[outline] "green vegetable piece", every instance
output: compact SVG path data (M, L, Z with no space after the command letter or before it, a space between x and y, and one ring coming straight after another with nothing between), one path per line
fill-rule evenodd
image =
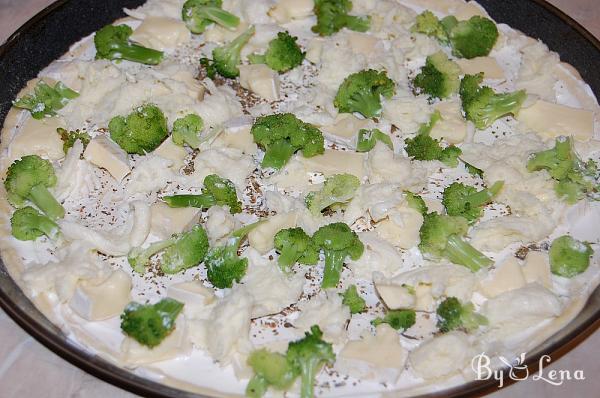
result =
M441 99L450 97L454 93L458 92L460 84L459 75L462 73L460 67L453 61L449 60L447 56L441 50L426 58L426 64L415 78L413 82L417 92L427 94L430 98L437 98Z
M303 339L289 343L287 353L287 359L293 370L301 376L301 398L312 398L314 395L314 382L317 375L324 364L333 364L335 360L335 356L331 344L322 340L322 333L318 325L312 325L310 332L306 332Z
M306 196L306 204L309 211L315 216L320 215L323 210L335 204L344 204L350 201L354 196L357 190L360 186L360 181L356 176L349 174L338 174L327 177L321 190L312 192Z
M325 264L321 286L323 289L336 287L340 279L343 263L348 256L353 260L358 260L362 255L365 247L358 237L356 233L352 231L348 225L344 223L332 223L321 227L317 230L313 236L313 241L316 246L323 250L325 257Z
M190 148L197 149L202 142L199 135L204 126L202 118L196 114L192 113L185 116L185 117L177 119L173 124L172 139L175 144L179 146L183 146L187 144Z
M63 142L63 151L66 155L68 153L69 149L73 147L74 143L78 140L83 144L84 150L92 139L87 132L78 130L74 131L68 131L62 128L57 128L57 132L60 136L60 137Z
M475 272L484 267L490 266L494 262L469 244L460 238L466 234L468 227L468 222L465 218L458 216L451 216L441 215L433 212L425 215L423 223L420 230L420 242L419 247L422 253L438 258L446 258L452 262L466 267Z
M251 397L262 397L270 386L278 390L286 390L292 385L298 374L288 361L286 355L278 353L273 353L265 349L260 349L252 352L247 359L247 364L254 370L254 375L248 384L246 390L246 396Z
M301 64L305 57L305 53L301 50L300 46L296 43L297 37L292 36L287 32L279 32L276 38L269 42L267 50L264 55L253 54L249 56L250 62L266 64L270 68L278 72L285 72L290 70Z
M411 159L425 161L439 160L446 165L453 168L458 166L458 158L462 153L461 149L453 145L443 148L438 141L430 137L430 133L434 126L441 118L441 114L437 110L431 114L429 122L421 125L417 134L414 138L407 138L405 141L405 149L408 155Z
M300 227L279 230L274 237L274 247L279 252L278 263L284 271L288 270L296 262L307 265L316 265L319 259L319 250L314 245L310 236Z
M37 210L30 206L26 206L15 211L11 218L11 222L12 234L16 239L24 241L33 241L44 235L53 240L54 240L58 237L60 232L57 224L48 217L43 215Z
M42 80L39 80L34 89L34 94L28 94L13 102L13 106L23 109L28 109L34 119L42 119L46 116L55 116L57 110L61 109L72 99L78 98L79 94L73 90L65 86L62 82L58 82L52 87L47 84Z
M378 141L379 141L386 145L393 151L393 143L390 136L377 129L367 130L369 129L361 129L358 134L356 150L358 152L368 152L372 150L375 146Z
M125 308L121 316L121 328L124 333L135 340L139 343L150 348L158 346L175 328L175 320L183 308L184 304L168 297L154 304L142 304L135 302L130 302Z
M465 75L461 81L459 90L462 103L462 107L465 113L466 119L472 121L478 129L484 129L488 127L496 120L501 117L509 114L516 115L520 109L527 96L526 92L523 90L507 93L495 93L491 88L484 86L480 86L483 81L483 72L476 75Z
M222 206L228 206L231 214L241 213L241 203L238 198L235 186L229 179L222 178L215 174L212 174L205 177L203 184L202 193L198 195L180 195L164 196L163 199L168 206L176 208L183 207L193 207L207 209L215 205Z
M411 32L416 33L421 33L426 35L437 39L443 43L448 43L449 39L446 30L438 18L430 11L426 10L420 14L416 18L416 22L411 28Z
M206 72L206 76L211 79L215 79L216 75L217 75L217 71L212 60L206 57L202 57L201 59L200 57L200 65L204 68Z
M407 201L408 206L420 212L423 216L427 214L428 210L428 208L425 202L422 197L409 191L404 191L405 197Z
M255 32L254 26L252 26L229 43L223 46L213 49L212 54L213 58L212 65L217 73L226 78L234 78L239 76L239 66L241 62L241 52L243 48L248 42Z
M124 150L128 153L133 154L143 155L156 149L168 136L167 121L163 113L157 106L148 104L136 108L133 112L126 116L117 116L112 118L109 123L110 138L114 141Z
M448 30L448 34L452 48L453 55L463 58L471 59L476 57L487 56L491 51L497 41L499 34L495 23L487 18L479 16L472 16L469 20L456 23L452 23L452 28Z
M567 235L563 235L552 242L549 253L551 272L556 275L567 278L572 278L577 275L583 273L589 266L590 258L593 254L593 250L589 243L579 241Z
M481 217L484 206L492 201L494 197L498 195L504 185L504 181L496 181L490 188L479 191L474 187L456 182L444 189L442 203L446 209L448 215L453 216L461 216L468 220L469 223L473 223Z
M126 25L108 25L97 31L94 37L94 42L96 49L96 59L124 60L151 65L157 65L163 60L163 52L148 48L132 43L129 39L133 32L132 28Z
M265 155L262 161L262 167L278 169L282 168L289 160L294 153L301 150L304 157L312 157L324 153L324 139L320 130L310 124L304 122L290 113L282 113L263 116L257 118L251 130L255 143L265 151Z
M317 24L312 27L312 31L322 36L329 36L339 31L344 27L353 31L364 32L368 30L370 26L370 17L361 17L348 15L352 8L352 2L349 0L315 0L314 5L314 12L317 17Z
M182 19L190 31L195 34L200 34L204 32L208 26L214 23L229 29L234 29L240 24L240 19L236 16L222 9L222 0L188 0L183 4L182 11Z
M414 325L416 321L416 314L414 310L393 310L387 312L383 318L377 318L372 321L371 324L376 327L377 326L384 323L390 325L393 329L397 330L401 330L405 331Z
M366 310L367 306L365 300L359 294L356 285L352 285L347 288L345 292L341 295L343 299L342 302L345 305L349 307L351 314L355 314L360 313Z
M467 171L470 175L475 176L482 178L483 178L484 174L483 170L480 169L465 161L461 159L461 160L465 167Z
M437 326L442 333L446 333L453 330L460 329L464 330L467 332L472 332L483 325L487 325L488 321L483 315L479 314L474 311L474 306L472 303L462 304L460 302L456 297L449 297L440 303L436 311L438 318Z
M64 209L48 190L48 188L55 186L57 181L53 166L48 160L43 159L36 155L27 155L18 160L14 161L8 168L4 184L7 194L8 201L15 207L23 207L28 200L35 205L52 220L55 220L63 217L65 213Z
M395 83L387 77L386 72L369 69L354 73L345 78L343 82L340 86L334 100L334 106L342 113L350 113L357 112L368 118L379 116L382 110L381 97L388 99L394 95L395 89Z

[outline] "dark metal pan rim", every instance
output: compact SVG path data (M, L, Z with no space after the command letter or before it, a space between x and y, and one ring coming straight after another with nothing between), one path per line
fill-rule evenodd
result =
M69 362L91 374L109 383L145 397L198 397L198 395L170 387L152 380L146 379L93 355L70 342L60 330L46 320L46 326L40 320L41 315L28 300L28 308L23 308L12 294L23 294L8 274L0 260L0 281L4 282L0 287L0 306L24 330L49 349ZM600 286L591 295L581 313L564 328L551 337L526 358L526 363L531 369L535 369L542 355L549 354L554 361L576 346L600 326ZM0 46L0 63L12 47L17 44L22 37L53 16L52 15L70 0L58 0L41 11L23 25ZM527 0L541 8L542 12L557 18L590 44L600 58L600 41L576 21L554 6L544 0ZM427 395L439 397L477 396L496 390L497 381L491 379L471 382L453 388ZM494 0L479 0L486 8ZM600 92L600 85L594 88L597 96ZM505 378L504 384L509 385L513 381ZM4 119L4 113L0 113L0 119Z

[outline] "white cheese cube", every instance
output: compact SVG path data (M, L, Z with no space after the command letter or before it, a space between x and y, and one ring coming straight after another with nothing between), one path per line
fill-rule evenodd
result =
M162 51L168 48L175 48L182 44L189 42L191 38L191 33L183 21L167 17L150 16L145 18L140 26L135 30L131 36L131 40L147 47Z
M17 129L17 133L9 144L8 153L11 162L20 158L26 155L36 155L53 160L62 159L65 155L63 151L63 142L57 132L57 128L65 126L64 120L59 117L49 117L39 120L28 118L20 129Z
M324 154L308 158L302 157L297 158L305 165L308 172L320 172L327 176L338 174L346 173L354 175L362 180L365 175L365 171L364 164L365 154L351 151L342 151L326 149L325 150Z
M106 169L117 181L121 181L125 176L131 172L131 167L129 164L127 153L114 142L104 135L100 135L91 140L83 154L84 158L96 166Z
M532 283L536 282L549 289L552 289L552 283L551 272L548 255L544 253L535 251L530 251L527 255L525 265L522 269L525 279L527 283Z
M406 287L399 285L383 283L377 283L376 281L375 285L378 295L388 308L392 310L400 309L413 308L416 303L416 296Z
M184 165L184 161L188 154L184 147L174 144L171 138L169 137L157 148L152 152L155 154L165 159L172 161L171 168L178 169Z
M112 273L106 280L99 284L93 284L88 281L83 281L78 284L73 296L69 302L71 309L86 320L93 321L107 319L119 315L130 301L131 279L129 275L120 269Z
M295 211L289 213L282 213L271 217L251 231L248 235L248 240L251 246L262 254L266 253L274 248L274 235L282 229L294 227L297 223L298 215Z
M484 77L488 79L506 79L504 71L498 63L496 59L491 57L477 57L470 59L457 59L456 62L460 67L464 75L465 74L476 74L482 72L484 73Z
M253 92L263 98L270 101L277 101L280 97L280 83L278 73L274 71L264 64L256 64L252 65L239 65L240 75L240 85L245 88Z
M561 135L572 136L577 140L582 141L588 141L592 136L594 132L594 116L592 111L574 108L539 100L531 106L522 109L517 116L518 120L537 133L548 138L554 138Z
M161 202L151 205L151 226L150 233L154 236L160 239L166 239L174 234L181 233L197 223L200 212L200 209L191 207L185 208L172 208L164 203Z
M489 298L495 297L504 292L520 288L526 285L526 281L522 271L522 268L515 257L510 257L497 267L490 277L480 281L480 289L482 294Z
M207 312L210 307L206 307L216 300L212 290L206 287L198 280L193 281L190 281L178 283L168 286L167 291L167 296L185 304L184 309L185 313L191 315L200 315Z

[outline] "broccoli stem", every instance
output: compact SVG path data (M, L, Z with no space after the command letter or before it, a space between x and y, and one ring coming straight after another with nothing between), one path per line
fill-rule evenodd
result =
M42 216L37 218L36 221L37 223L36 228L43 232L46 236L52 240L54 240L60 235L60 230L57 224L50 219Z
M247 385L245 392L247 397L252 398L261 398L267 391L268 387L268 383L266 379L258 375L254 375L250 380Z
M497 119L510 113L516 112L515 109L518 109L525 99L526 95L524 91L520 90L515 92L499 94L494 95L489 101L482 112L481 118L485 125L485 126L489 126Z
M206 6L197 10L198 14L198 17L202 18L207 19L227 28L231 29L235 28L239 25L240 21L238 17L218 7Z
M211 195L203 194L197 195L175 195L162 197L169 207L178 208L185 207L208 208L216 204L215 198Z
M504 185L504 181L497 181L489 188L480 191L470 195L466 198L465 202L468 202L472 208L475 207L479 207L484 205L491 201L500 191Z
M146 265L147 265L153 255L171 246L175 243L174 237L169 239L153 243L148 247L146 249L136 248L132 250L128 257L128 261L131 266L133 270L139 273L144 273Z
M320 284L323 289L336 287L340 279L341 272L346 254L344 251L328 250L324 250L325 258L325 264L322 283Z
M32 188L30 192L29 199L50 218L54 220L64 217L65 211L61 204L56 200L46 187L41 184L38 184Z
M344 22L344 26L351 30L359 32L366 32L370 27L370 19L368 18L348 15L344 15L346 16L340 17Z
M301 398L310 398L314 397L314 383L316 374L319 367L319 360L313 360L309 359L302 362L301 369Z
M462 240L459 236L453 234L449 236L445 252L447 258L453 263L465 266L474 272L476 272L483 267L487 267L493 264L493 261L484 255L468 243Z
M163 52L134 44L127 45L118 45L114 47L111 52L118 57L131 61L151 65L156 65L160 63L163 57Z

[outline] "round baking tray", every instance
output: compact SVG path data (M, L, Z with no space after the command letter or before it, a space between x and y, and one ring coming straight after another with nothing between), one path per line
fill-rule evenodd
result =
M118 18L124 16L123 8L132 8L143 4L144 0L101 1L93 0L59 0L40 12L15 32L0 49L0 125L2 125L13 100L20 89L42 69L67 51L70 45ZM600 74L597 69L600 64L600 42L573 19L543 0L478 0L497 22L505 23L533 37L540 39L561 56L561 60L572 64L591 87L596 96L600 98ZM66 335L39 312L11 278L0 260L0 305L12 319L31 335L48 348L66 360L95 376L117 386L146 397L198 397L198 395L169 387L136 375L84 350L67 339ZM581 312L565 327L528 354L526 361L530 371L535 369L540 357L547 354L555 360L573 348L598 327L600 316L600 286L594 292ZM430 395L438 397L449 397L481 395L496 389L498 381L491 380L475 381ZM505 385L511 384L511 380L506 379Z

